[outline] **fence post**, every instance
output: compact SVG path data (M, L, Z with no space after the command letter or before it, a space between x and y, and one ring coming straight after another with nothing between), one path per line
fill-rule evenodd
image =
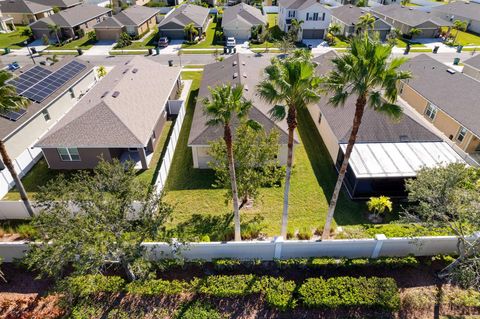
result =
M282 245L283 241L283 237L281 236L276 236L274 239L274 259L280 259L281 257Z
M378 257L380 254L381 249L383 245L383 242L387 239L385 235L383 234L376 234L375 236L376 244L372 253L371 258L378 258Z

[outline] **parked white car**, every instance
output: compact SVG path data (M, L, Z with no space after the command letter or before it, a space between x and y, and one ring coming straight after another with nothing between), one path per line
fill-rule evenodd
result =
M236 45L236 41L234 37L228 37L227 40L226 46L229 47L234 47Z

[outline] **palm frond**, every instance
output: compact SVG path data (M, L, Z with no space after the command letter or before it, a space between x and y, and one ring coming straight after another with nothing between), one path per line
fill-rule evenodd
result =
M268 112L271 118L275 121L280 121L286 118L286 106L282 105L276 105Z

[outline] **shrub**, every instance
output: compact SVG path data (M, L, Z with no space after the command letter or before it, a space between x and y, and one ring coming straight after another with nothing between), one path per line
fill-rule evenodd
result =
M401 302L402 310L407 311L412 311L410 312L418 311L426 309L431 309L435 305L436 301L436 291L434 288L424 287L420 287L418 288L409 288L405 290L402 295Z
M96 42L97 41L96 32L94 31L89 31L87 34L89 40L93 42Z
M69 318L72 319L88 319L95 318L101 315L102 311L103 310L99 307L87 304L81 303L76 305L75 305L72 310Z
M38 234L36 229L35 229L33 225L29 224L22 224L18 226L17 227L17 232L22 238L27 239L34 239L37 235Z
M294 238L295 236L294 231L292 230L287 230L287 238L285 239L289 240Z
M480 292L472 289L463 289L456 287L451 286L443 288L443 293L442 304L459 307L480 307Z
M311 230L307 229L308 228L303 228L298 232L297 237L300 240L310 240L312 236Z
M369 278L336 277L325 280L322 278L311 278L306 280L299 289L300 298L305 306L312 308L364 307L384 309L392 311L399 309L400 300L397 286L395 281L391 278L379 278L375 277Z
M60 290L71 293L75 296L84 297L99 293L107 292L114 293L122 291L125 285L125 280L118 276L106 276L99 274L93 275L87 275L68 277L59 284Z
M258 286L257 290L262 291L265 295L265 299L268 305L272 306L274 308L284 311L288 309L293 309L296 305L297 301L293 298L293 294L296 288L295 282L291 281L286 281L282 278L266 277L262 277L258 283L259 287Z
M293 259L275 259L274 261L277 267L284 269L298 267L302 268L307 267L308 263L309 260L305 258L295 258Z
M179 319L220 319L227 318L210 305L211 304L203 303L197 301L192 304L187 304L184 308L176 318Z
M226 297L243 296L259 291L254 288L259 286L255 284L257 280L256 276L249 274L245 275L240 275L226 276L222 275L216 276L209 276L204 279L200 281L198 289L200 293L217 297Z
M126 34L128 33L122 32L124 33L121 33L120 37L115 46L115 48L123 48L129 46L132 42L130 35Z
M412 256L408 256L406 257L384 257L376 259L371 259L371 263L374 265L378 265L385 266L389 268L393 268L408 267L406 266L413 267L417 267L420 263L416 257Z
M174 280L170 281L168 280L156 279L157 280L136 281L129 283L126 287L126 291L131 294L142 295L172 295L179 294L190 289L191 286L187 282L183 281Z
M211 241L209 235L202 235L199 240L201 242L209 242Z
M220 270L231 270L241 265L241 261L237 259L217 259L212 261L215 269Z
M326 266L330 266L334 265L338 266L340 263L340 261L334 258L328 257L322 257L318 258L313 258L310 260L310 264L313 268L317 268Z

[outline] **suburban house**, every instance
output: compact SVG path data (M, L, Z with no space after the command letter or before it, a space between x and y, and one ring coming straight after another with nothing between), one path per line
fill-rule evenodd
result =
M200 37L205 32L208 26L210 9L201 6L190 4L183 4L168 13L158 25L160 35L173 39L184 39L185 37L184 27L192 22L198 31Z
M479 97L480 87L480 82L460 72L455 71L425 54L409 59L401 68L412 72L413 78L401 82L399 88L400 96L404 100L426 119L436 127L461 150L469 155L475 162L480 163L480 101Z
M287 32L290 28L292 19L295 19L299 21L304 21L298 36L300 40L307 39L323 39L329 26L331 19L331 10L324 6L320 0L279 0L278 3L279 10L278 17L278 25L282 31Z
M348 37L356 35L359 29L356 26L359 20L359 18L369 12L369 8L362 8L352 5L343 5L345 6L336 7L331 9L332 18L331 21L331 25L336 24L340 26L341 32L340 32L343 36ZM373 32L378 32L381 40L385 40L386 37L391 30L391 26L383 20L379 18L374 16L375 20Z
M84 3L84 1L82 0L32 0L30 1L34 2L48 6L53 7L51 8L56 7L62 10L70 8Z
M27 98L31 101L27 108L14 112L0 114L0 138L5 144L8 153L12 159L17 172L22 176L27 173L30 169L41 157L41 150L32 146L61 119L96 82L94 67L89 62L68 58L64 58L51 66L38 66L31 65L22 67L14 72L15 77L8 83L16 87L18 94ZM0 160L0 197L6 194L9 188L13 186L13 178Z
M26 25L48 16L54 14L52 7L45 5L33 2L26 0L6 0L4 1L0 1L0 9L6 17L7 16L13 18L13 24Z
M116 158L123 162L129 160L134 161L137 169L147 169L166 120L168 100L174 100L181 87L180 74L180 68L166 66L143 57L137 56L125 63L117 65L89 91L70 112L57 123L35 146L41 148L50 169L93 169L102 158L107 161Z
M452 162L464 162L461 158L450 146L434 133L405 113L400 120L394 121L383 114L367 107L365 111L355 144L350 159L344 183L346 189L350 197L354 199L364 199L374 196L383 195L393 197L402 197L406 195L404 184L406 178L415 177L418 170L425 166L432 167ZM316 104L309 106L309 111L321 137L338 172L341 165L349 138L355 111L356 96L350 96L346 101L344 106L334 107L328 103L328 95ZM313 60L318 63L317 75L323 75L330 71L332 66L331 59L337 55L333 50Z
M477 54L477 55L463 62L464 64L463 73L471 77L480 81L480 54Z
M259 25L264 26L266 25L266 18L259 9L244 3L239 3L239 4L225 8L223 13L222 22L222 26L225 37L234 37L238 39L249 39L251 35L252 28L259 26Z
M432 13L417 10L412 7L405 6L394 4L386 6L377 6L370 9L372 14L379 18L383 19L383 20L394 28L398 29L402 34L408 36L411 29L415 28L421 30L421 34L415 37L420 38L433 38L439 36L441 27L447 27L452 25L451 23L440 18Z
M51 32L48 25L57 25L61 28L59 34L60 39L73 38L80 36L85 33L93 30L93 26L101 22L111 16L111 9L106 8L94 5L83 4L59 12L50 16L41 19L31 24L30 25L35 38L40 39L45 35L56 42L56 35Z
M273 107L259 98L256 92L256 86L263 77L263 70L271 62L267 59L255 59L250 56L235 54L222 61L206 65L204 69L199 95L195 109L190 133L188 142L188 146L192 148L193 163L193 167L204 169L209 168L208 163L212 160L208 153L210 147L209 143L223 137L223 127L212 127L206 125L208 118L204 113L202 99L210 95L209 88L224 84L239 85L244 85L244 97L253 102L253 107L250 111L249 118L255 120L260 123L267 132L273 129L277 129L280 134L280 145L279 149L278 160L281 165L285 165L287 157L287 145L288 137L286 120L277 123L270 119L268 111ZM234 132L239 120L235 119L232 124Z
M0 32L5 33L12 32L10 31L16 30L13 20L13 18L8 16L4 16L0 7Z
M131 36L141 36L156 26L157 18L156 18L160 11L159 9L135 5L124 10L117 14L110 17L95 25L94 28L98 40L117 40L124 31Z
M476 3L471 1L455 1L444 5L432 7L431 10L432 13L448 21L452 22L456 20L466 21L468 24L467 30L478 33L480 33L480 3Z

